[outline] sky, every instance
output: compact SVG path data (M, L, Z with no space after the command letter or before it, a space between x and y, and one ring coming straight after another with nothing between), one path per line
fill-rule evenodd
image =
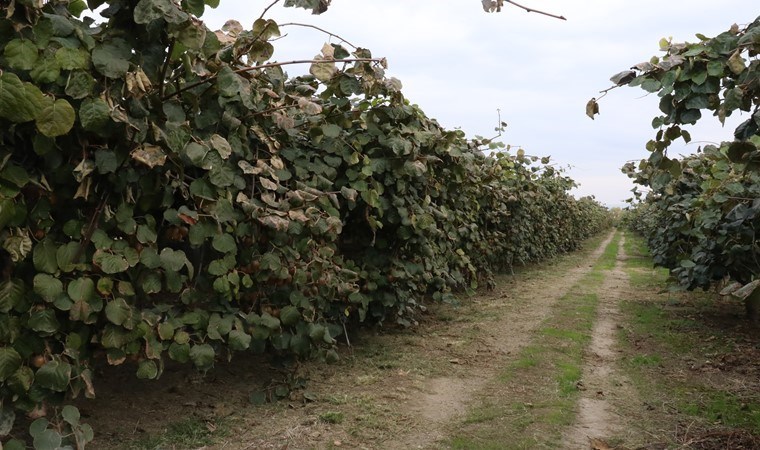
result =
M629 86L616 89L600 100L600 115L593 121L584 114L587 101L612 84L609 77L660 54L658 41L671 36L675 42L697 41L696 32L713 37L735 24L750 24L760 13L756 0L518 0L521 5L567 17L566 22L506 5L501 13L484 13L480 0L333 0L329 11L317 16L305 10L282 7L282 1L268 10L265 17L280 23L296 22L319 26L357 46L370 49L375 57L387 57L389 68L386 75L401 80L405 96L446 128L460 128L470 137L494 137L499 115L508 125L499 140L537 156L551 156L553 163L562 168L581 186L574 191L575 196L592 195L608 207L624 206L633 186L619 168L628 161L646 158L645 143L655 135L650 122L659 113L657 96ZM289 26L280 28L284 37L276 42L273 61L308 59L319 53L323 43L340 41L313 29ZM210 29L219 30L227 19L236 19L248 30L272 0L221 0L218 9L208 9L202 18ZM694 144L671 146L670 155L690 154L706 143L730 140L735 125L747 118L735 117L722 128L716 118L706 115L696 127L689 127ZM309 66L287 66L286 71L293 76L308 72Z

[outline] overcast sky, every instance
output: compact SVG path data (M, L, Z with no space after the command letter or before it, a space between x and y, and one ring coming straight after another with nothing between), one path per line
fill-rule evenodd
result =
M507 5L501 13L485 14L478 0L333 0L329 11L317 17L304 10L274 6L265 15L279 23L298 22L320 26L358 46L371 49L373 56L388 58L388 75L401 79L406 97L447 128L461 128L469 137L494 135L498 109L508 126L501 139L504 143L524 148L529 155L550 156L557 165L569 168L570 176L580 184L577 195L593 195L607 206L623 206L633 186L619 169L627 161L649 156L643 145L655 135L650 122L658 112L656 95L645 96L642 90L627 87L614 90L600 102L601 114L593 122L585 114L585 103L611 84L608 77L659 54L658 40L672 36L675 41L696 41L695 33L713 36L728 29L733 23L748 24L760 14L757 0L518 0L523 5L565 16L565 22ZM276 42L274 60L282 61L314 57L329 37L315 30L296 27L281 28L286 37ZM271 0L221 0L220 6L201 17L210 29L219 29L227 19L236 19L249 29ZM695 152L699 144L731 139L733 126L722 128L715 118L705 116L698 127L690 129L695 145L672 147L671 155ZM308 66L288 66L290 76L308 72Z

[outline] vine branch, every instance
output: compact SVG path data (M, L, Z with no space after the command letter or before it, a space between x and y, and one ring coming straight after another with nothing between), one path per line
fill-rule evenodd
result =
M605 96L612 90L618 88L623 85L618 84L610 87L606 89L598 91L602 94L602 95L595 99L596 100L598 101L599 100Z
M539 10L527 7L517 3L511 0L505 0L505 2L509 3L528 12L528 13L533 12L550 17L562 20L567 20L563 15L557 15Z
M259 19L263 19L263 18L268 11L270 9L280 1L281 0L275 0L263 10L261 15L260 15Z
M293 60L293 61L269 63L236 70L233 73L240 74L262 69L287 65L302 64L336 63L367 62L381 63L384 58L350 58L348 59L331 59L327 60L319 59ZM161 99L164 101L203 84L210 82L217 78L216 73L208 78L195 82L183 87Z
M356 50L357 47L345 39L340 36L335 34L316 26L308 24L289 22L291 23L286 23L279 25L280 27L291 26L297 26L315 29L324 33L332 37L334 37L347 44Z
M168 50L167 51L167 55L161 70L161 75L159 89L159 97L163 97L165 88L165 82L168 71L168 67L170 62L171 56L173 52L175 44L175 40L176 39L172 38L169 44Z

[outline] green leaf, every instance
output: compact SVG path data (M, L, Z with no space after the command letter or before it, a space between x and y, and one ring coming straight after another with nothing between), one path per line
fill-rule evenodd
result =
M161 292L162 288L161 282L161 278L159 274L154 272L146 273L144 277L141 281L141 287L146 294L153 294Z
M51 360L44 365L35 373L35 383L45 388L58 392L63 392L67 391L71 376L72 368L68 363L56 360Z
M201 17L205 9L205 5L203 0L184 0L184 3L186 3L186 9L190 12L197 17Z
M59 37L64 37L68 36L74 32L75 28L74 24L63 14L57 14L43 13L43 16L48 20L51 25L52 31L54 36Z
M99 131L111 121L111 111L104 99L97 98L89 98L84 100L79 108L79 121L84 129L90 131Z
M4 443L4 450L26 450L27 447L26 447L25 443L19 440L15 439L12 439Z
M237 351L242 351L247 350L250 346L252 338L249 334L239 330L232 330L228 336L228 344L231 349Z
M214 236L212 243L212 247L216 250L222 253L226 253L237 254L237 244L233 236L229 234L219 234Z
M341 195L348 200L354 202L356 201L358 195L358 191L354 189L350 188L344 186L344 187L341 188Z
M164 19L167 23L178 24L187 21L189 17L188 13L183 12L170 0L140 0L135 7L133 16L136 23L141 24L147 24L158 19Z
M265 312L261 316L261 325L271 330L276 330L280 328L280 320L277 318Z
M33 41L24 39L14 39L6 44L4 51L4 55L9 66L15 69L24 70L33 70L38 59L38 49Z
M718 77L723 76L724 72L724 64L719 61L710 61L707 65L707 71L709 76Z
M9 405L9 406L0 407L0 436L5 437L12 431L16 416L15 413L14 408ZM4 443L4 449L9 449L9 442ZM24 450L25 446L21 445L20 449Z
M29 392L34 381L34 372L29 366L22 365L12 376L8 378L7 383L8 388L12 390L14 393L22 395Z
M285 306L280 310L280 314L279 318L283 325L290 326L294 325L301 321L302 318L300 313L296 307L292 306Z
M190 25L181 29L177 35L177 40L184 46L189 49L198 51L202 48L206 37L206 31L204 25L190 24Z
M33 280L33 289L35 293L39 295L47 302L54 302L63 292L63 283L57 278L45 273L38 273Z
M150 247L148 248L144 248L140 254L140 261L146 268L151 269L155 269L161 266L161 261L159 256L155 248Z
M25 284L20 280L10 279L0 283L0 313L7 313L23 300L25 293Z
M4 381L14 374L22 365L22 358L16 350L10 347L0 347L0 381Z
M93 256L93 263L100 267L103 272L107 274L113 274L125 272L130 266L124 255L111 253L101 250L97 250Z
M313 63L310 67L310 73L321 82L327 82L331 80L333 76L337 73L337 69L334 62L329 61L327 62L323 62Z
M217 78L217 84L220 94L225 97L233 97L241 93L245 87L240 75L236 73L229 67L225 65L218 73Z
M105 324L100 341L104 348L109 349L121 349L132 340L129 331L119 326L114 326L110 324Z
M33 446L35 450L58 450L61 448L63 439L60 433L51 429L46 429L38 434L34 435Z
M190 345L187 343L178 343L174 342L169 346L168 353L169 357L173 360L182 363L186 363L190 361Z
M67 83L65 89L65 93L75 99L81 99L90 96L95 86L95 81L90 72L82 70L71 71L68 77ZM81 117L81 105L79 113Z
M79 425L80 420L81 416L79 410L75 406L71 405L65 405L61 412L61 416L64 420L64 421L73 426Z
M33 81L38 84L48 83L52 83L56 81L60 75L61 69L57 61L53 58L43 58L35 64L34 68L31 70L30 75Z
M183 151L185 155L189 160L192 164L198 167L203 167L205 158L209 151L209 150L206 146L199 144L195 142L189 142Z
M73 126L76 116L75 111L69 102L64 99L59 99L54 102L43 109L36 118L36 124L37 128L44 136L51 137L55 137L67 134Z
M165 2L154 0L140 0L134 8L133 16L135 23L142 24L150 23L151 21L161 19L163 16L163 12L160 6Z
M16 215L16 211L15 202L10 198L0 198L0 229L4 229L9 222L14 219Z
M336 138L340 136L342 130L339 126L332 124L327 124L321 126L322 131L325 136L331 138Z
M95 162L99 173L103 174L114 173L118 168L118 162L117 157L115 152L111 150L97 150L95 153Z
M30 317L28 323L28 327L35 331L48 335L51 335L60 330L60 324L57 319L54 310L50 309L46 309L33 312Z
M270 252L263 255L261 259L261 268L266 270L277 271L282 267L282 263L278 255Z
M65 70L84 69L88 69L90 64L90 54L85 49L79 48L60 47L55 54L55 59L60 67Z
M67 292L70 298L75 302L80 301L86 302L94 298L96 294L95 285L92 279L84 277L73 280L70 282L67 288Z
M124 76L130 68L131 48L129 44L124 40L119 38L114 38L96 47L92 52L92 61L95 67L100 73L109 78L120 78Z
M80 17L81 13L88 9L88 5L82 0L70 0L68 7L69 12L75 17Z
M137 378L142 379L153 379L157 378L158 374L158 368L156 364L153 360L144 360L139 363L137 374Z
M159 337L163 340L169 340L174 337L175 327L171 323L167 322L162 322L158 327L158 333Z
M213 169L209 173L209 181L215 186L223 188L231 186L235 181L236 170L231 166L227 164L227 165L214 166Z
M197 368L201 370L207 370L213 367L214 362L215 352L212 346L208 344L200 344L192 346L189 352L189 357Z
M20 123L34 120L41 111L46 102L46 98L40 89L30 83L23 82L14 74L9 72L5 72L0 75L0 116L13 122Z
M56 252L56 258L59 269L64 272L72 272L76 267L77 262L73 261L79 250L80 243L74 242L70 242L66 244L59 246Z
M190 264L185 254L182 250L176 250L166 247L161 252L159 255L162 267L166 270L173 272L179 272L185 264Z
M136 233L136 237L139 242L143 244L151 244L156 242L157 238L157 234L155 230L151 227L147 225L138 225ZM142 259L142 253L141 256Z
M36 244L33 251L33 260L34 266L37 271L44 272L52 274L58 271L58 265L56 256L57 248L53 240L49 238L46 238Z
M133 313L132 309L123 298L118 298L107 303L105 307L105 313L108 320L115 325L123 325L129 321L132 317Z
M646 78L641 85L641 88L648 92L653 93L658 91L662 88L661 82L656 79L652 78Z

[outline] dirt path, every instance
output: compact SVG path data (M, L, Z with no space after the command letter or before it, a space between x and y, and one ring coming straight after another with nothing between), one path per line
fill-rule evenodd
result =
M623 263L626 257L622 238L620 244L616 264L613 270L607 272L603 283L599 291L599 303L597 320L593 329L592 340L584 362L582 384L582 394L579 401L576 422L567 432L564 440L571 449L589 448L590 442L598 440L604 441L610 436L620 436L626 432L625 419L616 412L615 404L621 401L630 402L631 397L635 395L629 381L624 378L617 368L619 361L619 353L616 342L619 327L621 323L621 315L618 304L628 288L628 276L624 270Z
M552 276L518 286L502 282L497 285L496 292L483 302L490 300L503 301L508 298L520 305L509 314L501 317L494 323L489 324L491 332L484 340L483 345L486 351L496 349L507 355L516 354L529 343L533 332L550 312L558 300L588 272L613 238L615 233L611 233L590 255L588 259L581 264L567 271L556 273ZM447 424L463 415L474 394L481 390L486 382L494 377L495 373L501 367L495 366L487 366L478 371L471 371L467 378L455 377L440 377L431 379L426 382L421 394L410 399L409 406L411 414L421 417L421 424L408 433L385 443L387 449L429 448L444 437L443 427Z

